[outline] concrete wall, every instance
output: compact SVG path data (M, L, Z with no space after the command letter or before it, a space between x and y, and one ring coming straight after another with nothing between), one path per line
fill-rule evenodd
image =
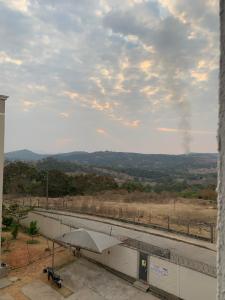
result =
M152 286L185 300L216 300L216 285L217 283L216 278L211 277L199 272L177 265L159 257L149 256L148 271L148 283ZM138 268L139 254L137 250L119 245L105 251L101 254L96 254L85 250L81 250L84 255L97 261L98 262L127 275L134 278L138 279ZM50 238L54 238L72 229L68 226L62 224L61 221L34 213L30 213L27 219L23 220L24 225L29 225L30 221L37 220L40 231L42 234Z
M149 271L148 269L149 275L149 284L162 290L166 292L179 297L179 265L174 264L156 257L151 256L150 258L149 256Z
M220 0L220 73L219 96L219 116L218 139L219 160L218 167L218 185L217 189L218 193L218 220L217 218L218 226L218 243L217 241L218 249L217 269L218 287L218 300L223 300L225 293L225 0Z
M189 300L197 300L201 299L206 300L212 300L216 299L216 294L217 282L216 278L211 277L201 273L182 267L180 267L179 278L180 276L180 298L186 299Z
M101 254L97 254L87 251L83 250L82 254L99 262L109 267L127 275L134 278L137 278L138 260L138 251L130 248L118 245L105 251ZM29 213L28 218L22 221L24 225L28 226L32 220L36 220L40 229L40 233L52 239L62 234L71 230L69 226L61 224L61 222L50 218L44 217L40 215L32 213Z
M2 219L2 202L3 184L3 175L4 157L4 141L5 123L5 101L3 100L2 99L0 95L0 240L1 238L1 233L2 227L1 229ZM1 242L0 244L0 257L1 255Z
M212 300L216 299L216 288L217 282L216 278L214 278L196 271L183 267L159 258L151 256L149 259L149 284L160 289L178 297L182 299L189 300Z
M88 251L84 250L82 252L85 256L93 259L111 268L129 276L135 278L137 278L138 274L138 251L135 250L130 248L118 245L108 250L106 250L101 254L95 254Z

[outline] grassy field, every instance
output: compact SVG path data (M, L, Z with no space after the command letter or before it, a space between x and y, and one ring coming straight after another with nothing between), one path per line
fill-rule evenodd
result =
M137 192L128 193L126 192L115 192L107 192L89 196L79 196L59 198L48 198L48 206L53 208L66 209L72 211L97 215L147 224L159 226L168 229L184 233L210 238L213 233L215 239L216 231L217 206L215 201L204 200L200 199L190 199L177 197L170 194L157 194ZM21 204L43 207L46 207L46 198L31 197L15 199Z

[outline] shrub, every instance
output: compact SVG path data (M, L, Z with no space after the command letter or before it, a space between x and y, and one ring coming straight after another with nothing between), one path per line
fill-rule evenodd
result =
M28 234L32 236L32 237L36 235L38 233L39 229L37 226L37 221L31 221L28 229Z
M31 239L33 240L29 240L28 239L27 244L38 244L40 242L37 240Z
M2 223L4 225L7 227L10 227L11 226L13 222L13 218L8 216L3 216Z
M15 239L16 239L18 235L19 225L20 224L14 223L11 228L11 234L14 240Z
M5 237L1 237L1 247L3 245L6 240L6 238Z

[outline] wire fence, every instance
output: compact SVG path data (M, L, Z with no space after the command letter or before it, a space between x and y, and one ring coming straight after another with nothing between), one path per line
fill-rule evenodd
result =
M73 201L73 199L68 197L62 198L48 198L50 199L35 197L26 197L18 198L4 199L4 203L9 205L15 203L21 206L35 208L40 208L61 210L102 217L113 219L128 223L141 225L143 226L175 233L180 234L194 238L204 240L213 243L216 241L216 224L204 222L200 223L192 220L187 220L181 217L174 215L163 215L155 214L150 211L143 210L126 207L111 207L103 203L100 205L95 205L95 203L89 203Z

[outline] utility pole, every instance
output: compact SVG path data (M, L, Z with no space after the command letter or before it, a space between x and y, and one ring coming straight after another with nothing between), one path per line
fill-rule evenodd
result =
M50 208L49 207L49 202L48 204L49 200L48 194L49 186L49 174L47 170L46 175L46 209Z
M218 255L217 260L217 300L225 300L225 0L220 0L220 74L219 81L220 79L219 90L219 117L218 140L219 159L218 168L218 185L217 189L218 193L218 238L217 251Z
M4 161L4 143L5 125L5 101L6 101L8 97L3 95L0 95L0 239L1 241L2 222L2 213L3 195L3 179ZM1 260L1 242L0 244L0 262ZM1 276L1 266L0 268L0 278Z

